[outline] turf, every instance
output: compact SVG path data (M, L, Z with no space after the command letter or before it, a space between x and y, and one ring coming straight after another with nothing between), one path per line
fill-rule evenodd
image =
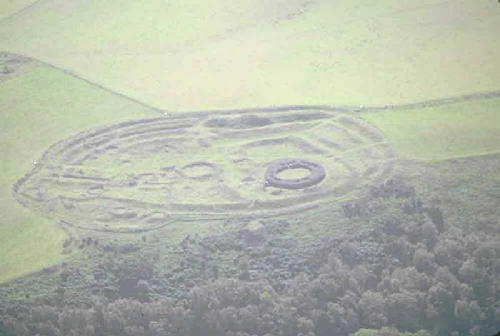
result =
M498 89L500 74L500 50L498 5L495 1L383 0L373 4L362 1L302 1L208 0L201 4L194 0L152 0L145 3L131 0L87 1L47 0L7 0L0 3L0 50L7 50L34 57L68 70L99 84L158 107L178 111L197 109L299 104L361 104L380 105L404 103ZM65 235L50 221L21 207L11 196L11 186L51 144L82 130L127 119L156 115L149 109L50 67L40 66L15 78L0 82L0 155L0 214L0 283L61 261L61 245ZM387 111L364 115L366 119L381 129L402 156L423 160L439 160L457 157L495 153L500 150L498 99L407 111ZM252 155L268 156L277 149L252 149ZM215 160L222 157L221 153L214 153Z
M219 216L242 216L246 211L256 215L275 210L276 204L280 204L279 212L291 211L326 197L339 197L359 187L353 176L363 173L363 184L390 173L385 169L393 157L373 128L366 127L366 123L344 114L317 113L314 120L303 120L304 114L288 111L260 112L249 118L227 116L205 115L184 119L159 118L101 129L97 133L87 132L65 140L52 147L40 161L37 172L22 183L16 191L19 200L31 208L38 209L75 226L104 231L114 230L132 232L157 229L166 213L182 216L207 213ZM270 161L286 157L310 159L321 164L327 173L324 184L306 191L265 189L266 169ZM248 120L267 120L268 124L262 128L245 129ZM289 175L282 178L296 178L306 176L310 173L298 170L298 175ZM89 186L89 179L97 179L103 184ZM230 123L236 128L214 126ZM61 196L61 203L50 201ZM81 203L72 200L83 198ZM88 155L89 150L96 154ZM146 206L142 202L150 202Z
M12 15L18 13L20 13L23 9L27 8L32 4L36 2L36 0L4 0L0 2L0 21L7 18Z
M368 3L360 0L324 1L288 1L212 0L199 3L193 0L155 0L144 3L131 0L86 1L42 0L38 4L0 26L0 48L39 58L52 64L71 70L84 77L155 106L175 111L182 110L296 104L397 104L498 89L500 73L500 49L498 4L494 1L388 0Z
M33 164L51 144L76 132L105 123L157 115L146 108L116 96L57 70L42 66L0 83L0 122L2 129L0 136L0 209L1 215L0 223L0 283L56 263L62 260L61 245L66 233L56 227L55 223L40 216L20 206L12 197L11 192L12 184L31 168Z
M500 152L500 98L490 100L474 101L417 110L408 110L404 111L390 110L365 114L364 118L375 125L385 134L396 150L402 155L408 158L423 160L440 160L470 156L491 154Z

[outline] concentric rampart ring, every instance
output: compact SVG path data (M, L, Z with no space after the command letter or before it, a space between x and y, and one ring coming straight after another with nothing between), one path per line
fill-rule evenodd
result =
M179 219L198 217L271 216L292 213L312 207L327 199L335 199L360 192L361 188L389 176L392 171L394 158L391 148L377 130L354 115L340 112L314 111L301 112L285 108L274 111L252 111L253 117L243 118L246 112L238 112L230 115L215 113L173 117L135 120L88 130L52 145L25 176L15 184L13 192L17 200L25 206L36 209L76 227L109 232L136 232L155 229L175 218ZM221 120L222 125L208 123L213 119ZM305 174L284 174L306 169Z
M326 176L324 168L318 163L302 159L282 159L271 162L266 171L266 186L269 186L287 189L303 189L320 183ZM283 179L278 177L278 174L289 169L307 169L310 173L308 176L297 179Z

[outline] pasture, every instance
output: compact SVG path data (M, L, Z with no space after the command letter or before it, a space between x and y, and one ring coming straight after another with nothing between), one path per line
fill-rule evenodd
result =
M44 218L36 211L31 211L23 207L12 198L12 185L33 167L35 162L51 144L80 130L98 125L104 121L110 122L156 115L148 109L125 100L52 68L33 62L29 65L23 64L21 73L17 76L10 74L8 79L0 81L0 102L2 131L0 135L1 170L0 181L0 204L2 216L0 220L0 281L5 281L61 261L62 242L67 235L55 226L54 221ZM11 55L3 55L4 59L14 60L19 58Z
M3 126L6 131L2 135L2 181L3 217L1 231L3 263L1 281L6 281L62 261L62 242L68 235L55 223L62 223L65 230L76 228L104 232L145 232L162 228L169 224L189 221L189 225L174 225L164 229L170 242L178 242L191 233L220 230L220 219L237 216L256 219L296 212L336 199L345 201L360 195L366 188L390 177L394 160L393 149L403 157L422 160L437 160L494 153L498 151L498 98L435 101L431 107L407 106L365 107L312 107L217 111L179 114L163 113L42 63L4 52L2 60L11 70L0 83ZM326 173L326 180L319 185L297 190L266 187L266 169L274 159L297 158L320 162ZM283 180L303 179L309 173L288 168L279 175ZM309 228L323 233L322 223ZM296 227L305 238L311 235ZM13 196L32 211L20 206Z
M36 0L5 0L0 3L0 21L4 20L13 15L15 15L23 11L24 9L29 8L29 6L36 2Z
M500 7L497 0L198 0L0 0L0 332L20 335L321 335L462 335L493 335L498 325L499 262L500 118Z
M146 2L112 0L104 2L95 0L78 1L43 0L0 25L0 48L39 59L159 108L175 111L239 108L296 104L365 105L400 104L498 89L500 74L500 51L498 3L494 1L388 0L369 3L365 1L318 1L304 0L282 1L205 1L201 4L195 0L171 1L155 0Z
M394 163L400 158L423 160L442 160L497 153L500 149L498 99L460 101L406 109L405 104L497 90L500 76L499 18L496 2L384 0L375 4L362 1L203 1L119 1L8 0L0 6L0 60L1 186L0 256L0 281L6 281L63 261L62 244L67 235L57 224L108 233L125 232L144 232L191 216L192 225L166 229L176 242L195 231L208 232L218 227L203 221L213 218L263 218L292 213L327 202L351 200L363 194L369 187L391 177ZM265 188L267 167L275 160L286 158L319 162L327 174L320 184L299 190ZM286 169L278 175L286 180L307 178L308 170ZM320 219L314 229L324 233ZM79 206L73 207L67 202L77 200ZM250 112L238 109L256 107Z
M395 150L408 159L429 160L441 160L471 156L494 154L500 152L500 98L484 100L475 100L426 108L405 110L390 110L367 113L362 117L378 128L385 134Z

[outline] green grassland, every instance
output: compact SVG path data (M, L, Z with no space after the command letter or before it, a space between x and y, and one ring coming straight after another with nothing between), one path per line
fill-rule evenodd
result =
M126 1L7 0L0 3L0 49L35 58L72 72L95 83L157 107L177 112L198 109L300 104L367 105L386 105L419 101L498 89L500 74L500 49L498 4L494 1L386 0L370 3L363 1L316 1L218 0ZM108 123L159 115L154 110L103 89L55 68L38 64L29 71L0 82L0 154L2 158L0 165L0 283L62 261L61 246L66 234L55 223L19 205L11 196L12 185L27 172L49 146L78 132ZM494 99L412 110L390 110L363 114L364 118L382 131L396 150L404 157L422 160L438 160L500 152L500 100ZM297 149L285 147L250 149L245 155L267 157L276 153L294 155ZM192 226L169 228L177 241L201 225L206 232L213 229L212 223L199 223ZM224 165L224 154L222 150L210 155ZM243 176L228 176L235 184ZM114 174L116 166L102 167ZM143 161L140 165L148 166L155 163ZM203 197L193 192L190 197Z
M0 2L0 21L14 14L18 13L32 4L36 2L36 0L4 0Z
M33 164L51 144L76 132L102 124L123 120L156 115L146 108L109 93L57 70L43 66L35 66L32 70L12 79L0 82L0 122L2 129L0 136L0 172L0 210L1 216L0 227L0 282L8 280L52 264L62 260L61 245L66 234L52 222L19 205L11 196L12 184L30 170Z
M15 191L18 199L29 207L40 210L52 218L58 218L71 225L103 231L142 232L163 227L173 218L209 214L217 217L268 216L270 212L290 212L317 203L324 197L335 198L343 197L388 174L385 170L393 159L389 148L377 132L366 123L345 114L324 111L309 115L303 111L257 111L253 117L268 123L264 126L248 129L250 116L218 116L203 114L186 119L160 118L134 123L123 130L115 126L101 129L94 138L91 131L66 139L49 151L39 163L39 169ZM306 191L266 186L266 171L271 161L286 158L300 158L320 163L325 171L324 183ZM157 133L161 126L178 127L181 120L190 127L167 132ZM89 178L99 178L103 183L96 187L87 183ZM77 142L77 149L65 151L66 146L70 147ZM98 144L103 142L110 150L103 150ZM362 173L364 180L354 179ZM221 127L225 122L234 126ZM147 206L136 202L149 202ZM81 160L65 153L72 153ZM96 153L89 156L87 150ZM302 171L302 176L310 175ZM349 120L358 127L349 124Z
M86 78L157 107L179 111L183 110L294 104L389 104L404 103L497 89L500 72L500 51L498 3L494 1L386 0L376 2L356 1L256 1L244 0L236 1L155 0L144 3L130 0L86 1L42 0L35 5L0 26L0 48L36 58L72 71Z
M299 147L291 143L283 143L244 148L249 142L269 138L276 138L299 137L313 143L310 139L314 136L322 136L329 139L328 127L314 127L308 130L296 131L280 131L270 136L255 134L251 139L245 138L240 139L222 138L212 142L210 147L206 148L196 145L188 145L184 151L165 153L161 152L148 154L142 153L117 157L113 154L103 156L91 161L88 165L83 165L82 169L99 172L99 176L121 181L125 181L131 173L136 175L161 172L163 167L173 166L179 169L194 162L209 162L215 165L222 176L204 181L197 181L190 179L183 180L175 173L164 181L177 182L171 186L171 193L176 202L182 203L205 204L229 203L241 196L246 199L259 200L269 200L277 197L262 191L264 185L266 164L272 160L297 157L322 162L326 170L335 176L331 182L349 177L348 171L341 165L335 161L324 158L325 154L311 153L306 153ZM147 197L146 193L139 184L136 188L122 189L106 192L103 195L117 197L134 196ZM192 135L192 139L210 139L209 130L203 129ZM188 175L202 175L212 172L204 168L192 168L188 170ZM226 191L233 190L234 195L222 194L220 177L227 187ZM164 197L164 193L152 192L150 196L157 202ZM254 178L256 182L248 184L241 183L246 178ZM347 155L346 160L354 161L357 154ZM239 160L249 160L237 164L233 163ZM347 144L349 140L343 137L343 141ZM118 163L126 159L127 163ZM282 190L283 194L288 194L286 190Z
M400 154L408 158L423 160L440 160L461 157L491 154L500 152L500 98L491 100L473 101L416 110L390 110L365 114L364 118L380 129Z
M35 63L32 69L0 83L0 105L2 112L2 124L5 130L1 137L1 154L4 159L1 164L1 204L3 216L0 228L0 254L5 257L0 265L1 274L0 281L5 281L61 261L61 245L66 233L56 227L54 222L43 218L19 205L11 196L12 184L23 175L49 146L80 131L104 124L125 120L159 115L155 111L116 95L55 69ZM417 110L389 110L363 114L364 118L382 131L400 154L406 157L425 160L434 160L494 153L499 151L499 128L498 99L472 101ZM271 146L260 148L252 148L244 154L250 157L264 159L271 157L278 152L282 155L295 156L299 154L296 148L285 146ZM219 152L203 153L217 162L227 173L235 170L225 166L225 153L236 145L233 140L223 144ZM200 225L176 226L168 229L169 240L180 240ZM156 165L163 166L166 162L145 159L134 162L134 170L149 169ZM318 136L327 131L314 128L302 134L306 136ZM109 159L102 168L113 174L119 173ZM179 157L174 163L180 165L190 163L194 158ZM244 176L227 175L228 179L235 184ZM194 190L189 194L196 199L203 196ZM205 228L215 228L211 223L200 222ZM342 143L347 140L340 137L338 141Z

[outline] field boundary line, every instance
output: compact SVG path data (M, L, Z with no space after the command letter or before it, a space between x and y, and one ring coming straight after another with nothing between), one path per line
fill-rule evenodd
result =
M178 111L159 108L125 94L83 77L70 70L57 66L33 57L7 51L3 51L10 54L31 59L38 63L83 81L93 86L120 97L158 113L164 115L167 113L172 117L177 118L201 117L213 114L225 115L226 114L242 114L260 112L275 112L302 111L316 109L333 112L355 113L376 112L390 110L408 110L421 109L472 101L500 98L500 90L477 92L473 93L441 98L427 100L411 103L387 105L335 105L321 104L303 105L299 104L293 105L276 105L246 108L197 110Z
M429 100L412 103L389 105L374 105L370 106L358 105L314 105L286 105L272 106L256 107L237 109L222 109L200 110L194 110L181 112L186 115L231 114L238 113L271 112L302 111L315 109L334 112L357 113L376 112L390 110L410 110L427 108L455 104L472 101L485 100L500 98L500 89L493 91L487 91Z
M90 85L98 88L115 95L134 103L151 110L155 112L163 114L166 111L150 105L144 102L131 97L127 95L114 90L104 86L98 83L85 78L69 70L55 66L49 63L36 59L35 60L43 65L62 72L67 75L71 76L75 78L83 81Z
M168 111L155 107L137 99L131 97L127 95L109 88L91 80L85 78L77 74L70 70L56 66L47 62L41 60L30 56L27 56L9 51L5 51L0 50L0 52L5 52L15 56L22 57L33 60L41 65L61 72L67 75L82 81L92 86L103 90L107 92L120 97L131 102L139 105L146 108L158 113L163 114Z

